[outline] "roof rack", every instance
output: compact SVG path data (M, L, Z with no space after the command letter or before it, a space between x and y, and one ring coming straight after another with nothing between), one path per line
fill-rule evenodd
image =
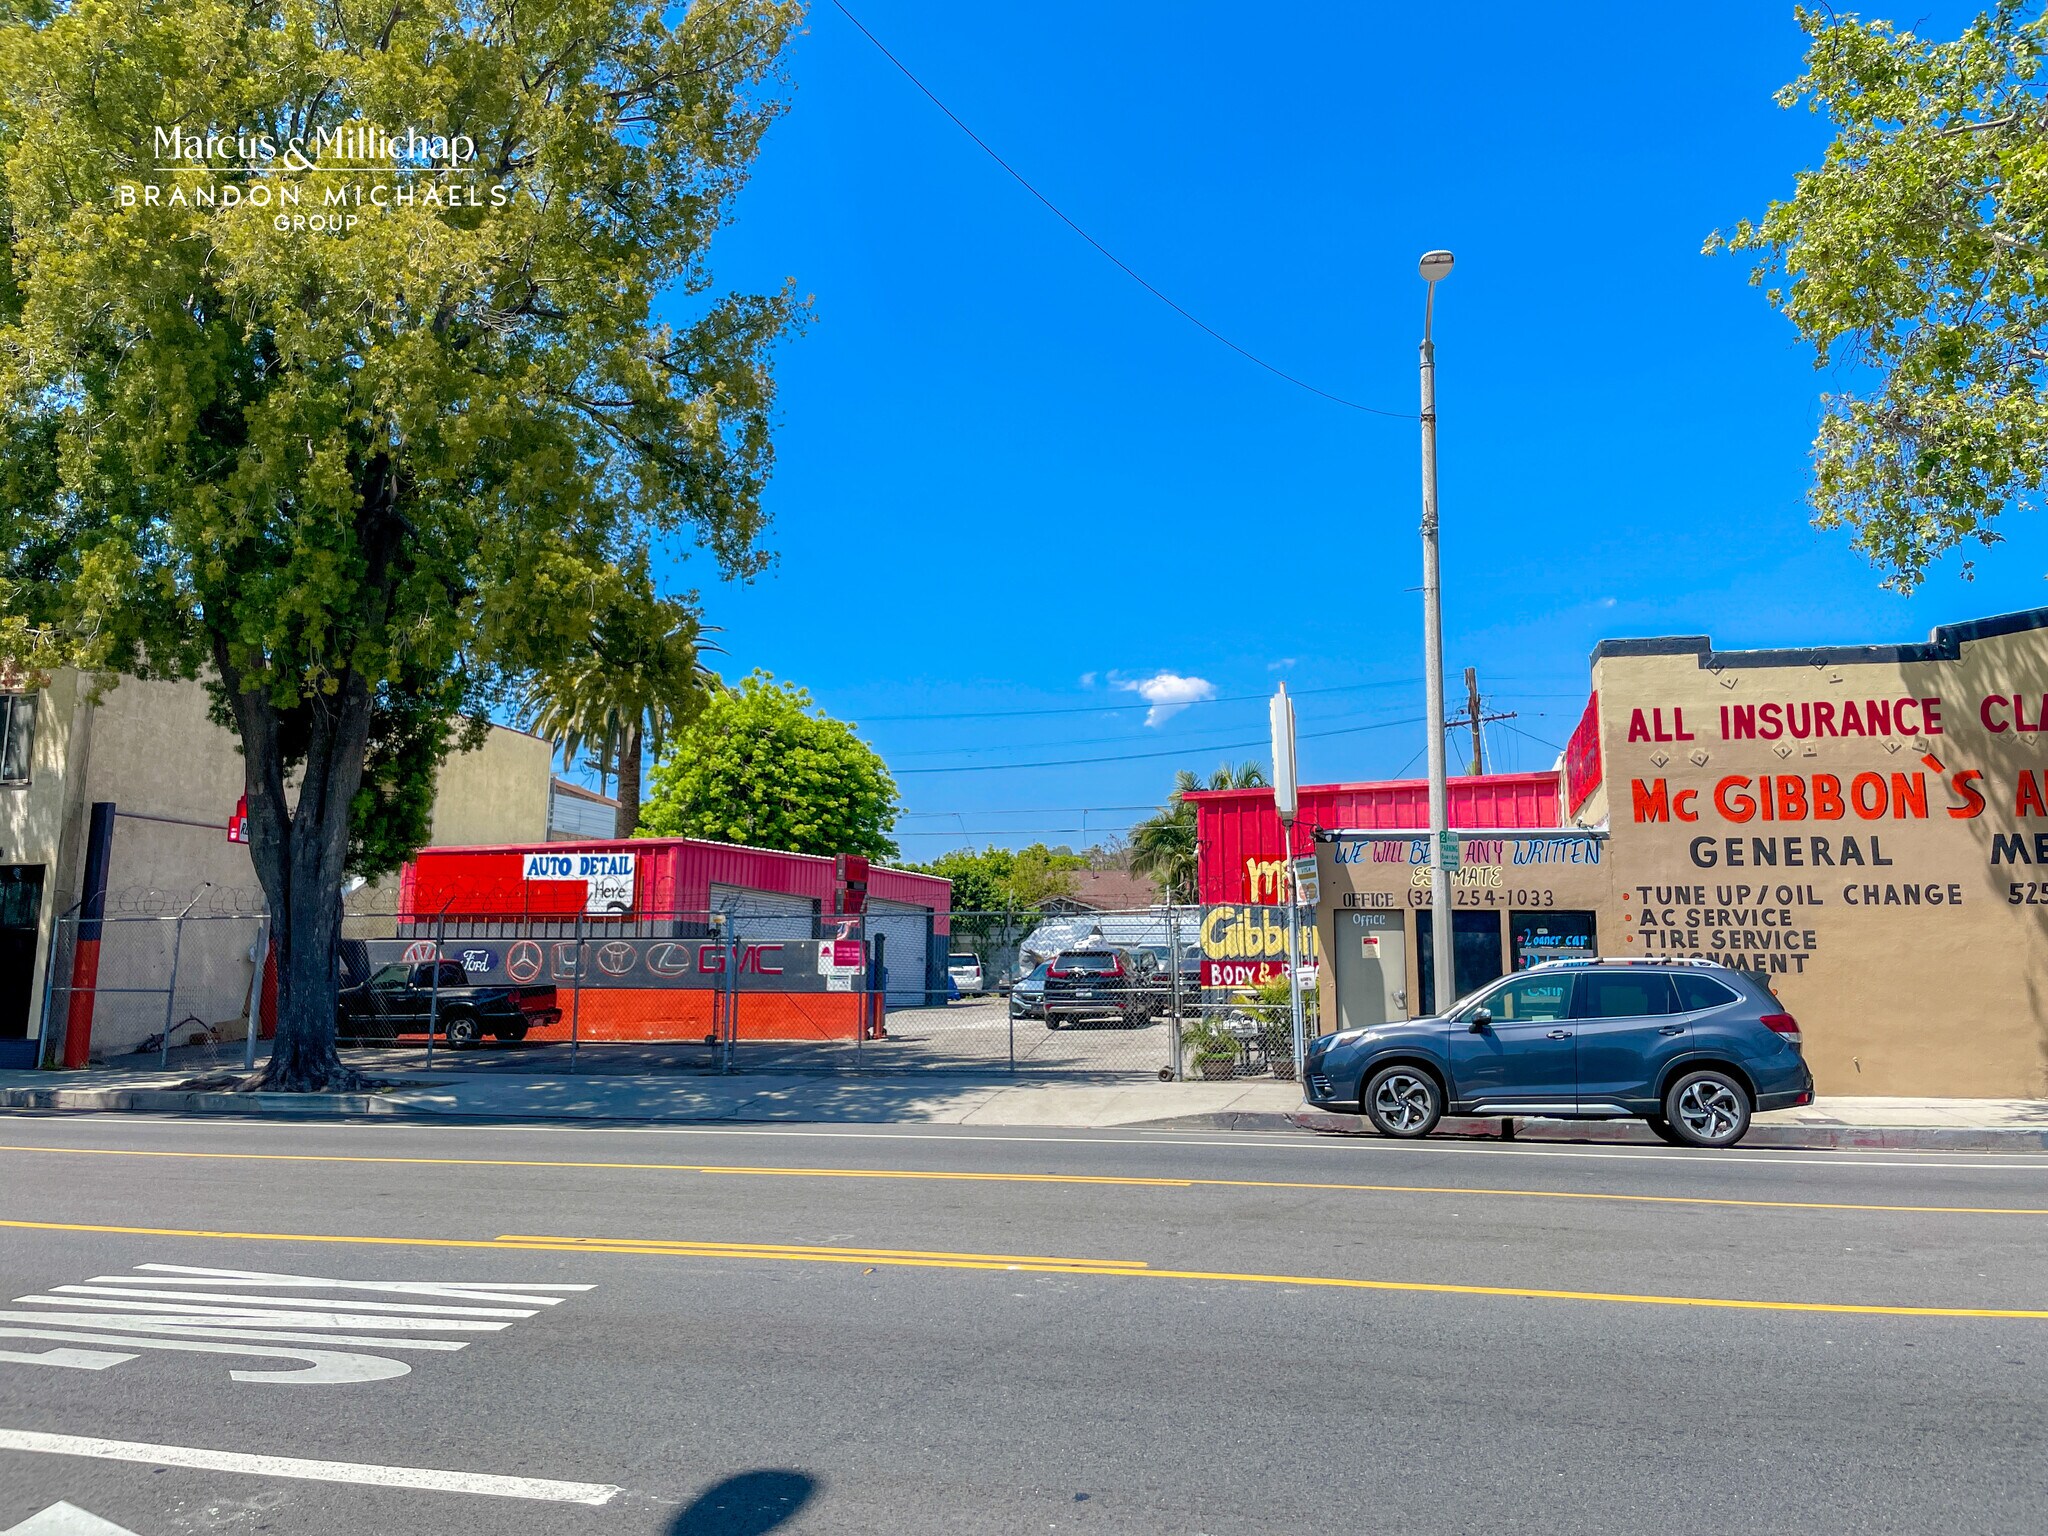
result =
M1701 957L1690 956L1666 958L1646 956L1621 956L1617 957L1594 957L1548 960L1526 967L1526 971L1605 966L1698 967L1718 969L1728 969L1721 962Z

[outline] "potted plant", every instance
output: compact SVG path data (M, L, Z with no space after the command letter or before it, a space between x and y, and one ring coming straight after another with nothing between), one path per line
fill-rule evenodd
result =
M1197 1017L1182 1024L1182 1044L1197 1075L1206 1080L1230 1079L1238 1075L1241 1045L1237 1037L1221 1020L1209 1017Z

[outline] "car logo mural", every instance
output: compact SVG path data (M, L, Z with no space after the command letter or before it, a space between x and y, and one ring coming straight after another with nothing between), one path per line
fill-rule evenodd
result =
M505 959L505 972L517 983L531 983L539 977L544 967L545 959L541 946L533 940L521 940L512 945Z

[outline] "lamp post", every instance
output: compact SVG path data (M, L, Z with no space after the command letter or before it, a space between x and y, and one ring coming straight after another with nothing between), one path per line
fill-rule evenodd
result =
M1426 713L1434 998L1434 1012L1447 1011L1455 997L1455 945L1449 876L1445 866L1443 845L1448 825L1437 482L1437 427L1434 380L1434 352L1431 330L1435 286L1453 268L1452 252L1437 249L1421 257L1420 274L1426 284L1425 331L1420 350L1423 581L1426 687Z

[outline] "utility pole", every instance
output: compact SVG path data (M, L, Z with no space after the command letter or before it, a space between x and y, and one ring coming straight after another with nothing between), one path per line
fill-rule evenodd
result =
M1434 1009L1447 1010L1456 995L1451 887L1443 847L1448 834L1448 806L1443 668L1437 489L1437 445L1432 328L1434 289L1453 266L1452 252L1438 250L1423 255L1419 271L1426 285L1425 333L1420 348L1420 415L1422 472L1423 605L1424 611L1428 773Z
M1482 724L1516 718L1515 711L1482 712L1482 701L1476 682L1476 668L1469 667L1463 672L1467 690L1467 709L1464 721L1446 720L1446 730L1469 727L1471 742L1470 774L1477 777L1485 772Z
M1466 667L1464 674L1467 690L1467 707L1472 749L1470 775L1481 776L1484 772L1484 753L1481 726L1481 701L1476 679L1476 668Z

